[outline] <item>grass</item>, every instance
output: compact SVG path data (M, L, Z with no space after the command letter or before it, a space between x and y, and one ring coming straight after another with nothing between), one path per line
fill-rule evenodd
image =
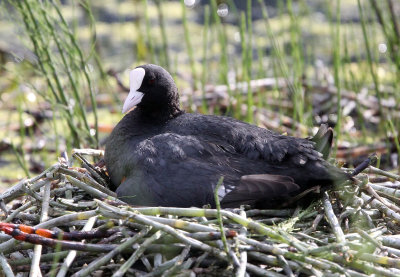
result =
M340 0L337 0L335 4L336 4L336 11L335 15L336 15L335 19L336 23L332 28L332 35L334 44L333 51L333 59L334 79L334 83L337 89L337 109L336 107L337 115L337 121L335 130L337 135L335 142L333 153L335 155L337 151L338 147L338 143L340 139L341 132L340 132L342 124L342 117L341 94L341 84L340 75L341 63L341 52L340 43L341 45L340 36L341 38L340 31L340 24L341 20L340 15L341 15L340 10Z
M94 96L94 90L91 79L88 72L88 67L75 37L71 31L58 6L46 2L43 7L32 1L27 0L23 1L13 2L17 11L21 17L38 60L40 74L44 77L51 93L43 97L52 104L58 107L69 128L70 134L66 137L71 139L71 145L78 148L81 144L81 140L87 140L96 147L98 141L97 132L92 137L89 124L87 120L86 111L83 101L85 94L81 94L78 87L82 85L79 74L83 74L85 82L88 87L90 98L95 119L94 126L97 131L96 102ZM56 22L61 22L61 31L54 28ZM49 10L56 13L58 17L50 17ZM67 75L66 81L62 80L63 75ZM77 124L77 120L82 124L82 128ZM69 89L64 89L64 85L68 85ZM54 48L52 48L50 42L54 43ZM52 51L58 51L57 55ZM74 99L74 104L70 101Z
M55 113L53 121L43 127L46 136L55 141L56 155L64 147L98 147L102 137L97 130L99 123L107 122L109 106L119 109L121 99L115 81L105 74L111 68L123 73L129 67L148 62L157 63L167 68L176 78L181 90L191 88L188 99L204 96L198 108L190 101L186 109L208 113L227 114L252 123L262 124L258 115L261 110L273 111L281 125L286 124L283 117L288 116L294 121L289 127L293 130L298 130L298 126L307 126L300 135L309 136L312 127L327 119L320 119L314 115L313 96L310 92L314 84L336 87L335 98L324 104L328 110L327 115L338 115L332 123L336 128L336 139L335 150L345 140L356 144L387 139L398 136L400 120L394 111L385 107L382 103L393 97L399 103L400 93L387 93L398 90L400 73L399 24L393 1L328 1L323 5L308 6L305 0L280 2L276 9L265 6L264 1L246 0L247 10L242 10L229 0L229 17L218 16L219 2L212 0L209 5L187 8L183 0L179 3L159 0L151 1L124 2L108 13L117 17L104 15L103 3L108 8L112 7L111 3L103 1L89 2L84 1L73 5L62 5L57 2L23 0L4 4L2 21L20 28L19 40L36 54L38 61L37 65L26 62L12 65L17 69L11 72L10 67L2 66L7 75L16 80L16 86L5 93L9 94L18 91L18 84L29 84L38 98L38 103L48 103ZM342 92L353 91L358 95L363 88L378 99L378 133L366 123L365 114L371 110L357 99L353 126L360 131L357 135L349 134L349 117L344 111ZM227 85L228 103L226 108L220 108L204 100L208 84ZM249 90L250 81L259 78L276 78L276 88ZM20 149L36 134L26 134L21 132L16 147ZM20 120L25 111L32 108L24 101L18 101L16 110ZM108 95L112 102L98 110L98 95ZM356 21L343 20L349 10L359 14ZM231 89L236 82L245 82L247 89ZM380 53L377 49L379 42L387 45L386 53ZM18 136L9 132L0 132L3 137ZM122 81L127 84L127 74L121 74ZM285 83L283 87L278 83L282 77ZM317 62L322 62L323 67L316 67ZM6 32L0 28L0 34ZM0 85L7 82L2 79Z

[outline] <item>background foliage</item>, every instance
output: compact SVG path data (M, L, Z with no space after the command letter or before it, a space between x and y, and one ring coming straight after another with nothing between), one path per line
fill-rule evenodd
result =
M377 1L346 0L328 1L289 0L285 1L214 1L149 1L44 1L0 1L0 107L0 140L0 174L2 183L8 183L52 164L62 151L77 147L102 147L105 138L114 124L121 118L120 109L128 85L127 70L143 63L154 63L162 65L172 73L180 88L182 104L187 111L230 115L252 123L292 135L305 136L311 135L319 124L327 123L336 129L335 153L342 161L351 164L371 152L382 153L382 166L393 168L398 166L399 97L400 64L399 3L393 0Z

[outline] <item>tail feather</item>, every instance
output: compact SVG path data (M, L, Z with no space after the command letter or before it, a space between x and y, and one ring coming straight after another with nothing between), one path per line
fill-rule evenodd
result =
M253 205L262 200L264 202L272 201L275 199L280 199L289 197L293 192L299 191L300 187L296 184L292 178L288 176L265 174L256 174L254 175L248 175L242 176L238 185L238 186L224 197L221 202L221 206L225 208L237 207L244 204Z
M326 160L329 156L332 144L333 138L333 130L325 124L322 124L319 129L317 133L310 140L316 143L315 148L317 151L323 154L323 158Z

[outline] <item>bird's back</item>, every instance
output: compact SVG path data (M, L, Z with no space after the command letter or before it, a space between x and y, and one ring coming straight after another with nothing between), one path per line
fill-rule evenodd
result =
M328 171L329 166L314 149L314 143L308 140L279 135L267 130L227 117L208 116L197 114L183 114L169 121L156 124L135 119L135 112L130 112L116 127L107 143L106 160L112 180L117 186L122 183L116 191L126 202L138 205L185 206L202 206L206 204L214 204L213 191L220 177L224 176L224 185L219 193L223 203L228 206L233 203L247 203L251 204L266 202L279 198L284 199L312 186L333 183Z

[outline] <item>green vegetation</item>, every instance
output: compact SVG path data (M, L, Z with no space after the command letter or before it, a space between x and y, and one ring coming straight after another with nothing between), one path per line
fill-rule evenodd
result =
M398 138L400 123L399 105L400 53L399 17L395 1L364 1L350 0L324 1L311 4L304 0L277 1L276 6L268 6L261 0L248 0L235 7L236 1L209 1L207 5L186 6L188 1L143 0L139 1L66 1L66 5L55 1L1 1L0 54L0 104L2 108L0 139L10 145L9 150L2 158L20 166L23 171L15 173L14 177L28 174L32 166L30 159L38 160L46 167L53 163L61 151L77 147L99 147L107 132L102 132L104 125L114 125L122 115L118 112L124 97L123 89L114 76L121 78L122 85L127 86L127 69L143 63L157 63L167 68L175 76L182 95L182 105L189 111L231 115L246 121L293 135L307 136L312 134L315 126L327 122L336 128L335 154L350 163L340 152L341 147L373 144L400 153ZM29 120L39 120L31 114L39 111L52 111L51 115L33 127L26 127ZM265 83L251 81L264 78ZM392 167L387 159L383 166Z

